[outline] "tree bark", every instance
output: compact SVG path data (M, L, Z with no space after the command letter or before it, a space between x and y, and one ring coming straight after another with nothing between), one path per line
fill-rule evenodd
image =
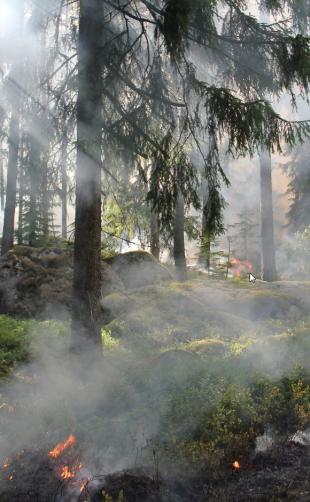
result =
M159 228L160 228L158 215L156 212L156 210L152 209L151 216L151 225L150 223L151 237L150 241L151 249L151 254L158 260L159 260L160 254L160 232Z
M80 0L78 82L77 115L77 147L75 229L73 298L71 349L75 353L82 353L88 345L92 343L98 346L101 342L100 326L99 322L100 312L101 264L100 260L101 246L101 149L102 135L101 118L102 102L101 59L100 55L102 34L103 4L102 0Z
M42 215L41 213L42 225L42 232L43 242L47 242L49 234L49 226L50 228L49 221L49 202L48 172L47 157L45 153L43 161L41 164L42 173L41 177L42 193L42 202L41 207Z
M66 132L62 141L61 154L61 202L62 218L61 216L62 224L62 238L66 240L67 238L67 219L68 221L67 211L68 203L67 205L68 193L68 189L67 166L67 160L68 140Z
M211 239L209 227L209 217L210 213L209 204L209 192L206 184L203 188L203 208L202 217L201 240L201 245L199 259L200 264L204 266L208 271L210 267L211 255Z
M19 182L18 205L18 220L17 239L18 245L23 245L23 218L24 204L25 186L24 188L25 180L25 174L24 157L24 153L23 142L21 139L21 148L20 161L19 178Z
M184 211L184 200L183 196L180 191L178 195L175 211L174 226L174 258L176 270L176 276L179 281L183 281L187 279L186 261L185 250L184 227L185 212Z
M262 279L266 281L275 281L277 278L275 254L274 231L273 213L272 192L271 158L269 152L264 150L261 154L260 161L260 176L261 198L261 250L262 272Z
M38 200L40 185L40 173L41 151L41 147L36 138L37 132L36 134L37 126L35 118L32 124L34 131L29 137L29 165L28 169L29 181L29 196L28 225L28 242L30 246L35 246L37 242L39 229L38 226Z
M12 115L10 120L9 135L9 152L8 157L7 180L6 197L4 215L4 220L2 241L1 250L2 255L9 251L13 247L14 241L15 214L17 185L18 163L18 155L20 134L19 123L19 98L16 104L16 109L12 111Z
M7 179L6 196L4 214L4 220L1 249L2 256L13 247L14 241L15 215L17 187L18 165L18 155L20 136L20 119L21 93L15 82L18 84L20 81L20 73L14 64L12 71L11 95L10 97L11 103L11 116L9 130L9 151L8 156ZM12 3L16 13L17 23L21 31L23 24L24 9L23 0L13 0Z
M159 216L155 208L151 206L150 230L150 243L151 253L158 261L160 256L160 225ZM154 161L152 165L152 169L150 183L150 187L149 185L150 190L158 192L158 183L154 175L156 167L156 162Z
M0 162L0 201L1 209L3 212L4 208L5 193L4 184L4 171L3 164L3 160L1 157Z

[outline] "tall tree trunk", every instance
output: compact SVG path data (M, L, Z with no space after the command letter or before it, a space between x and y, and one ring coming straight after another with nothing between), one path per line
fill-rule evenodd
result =
M260 175L261 197L261 227L262 275L263 280L268 281L274 281L277 279L275 255L274 230L273 214L272 191L271 158L269 152L263 150L260 159Z
M23 140L21 140L20 166L19 173L19 182L18 205L18 222L17 239L18 245L23 245L23 218L24 206L25 184L25 176L24 155L24 151Z
M42 232L43 240L45 243L48 239L49 233L49 208L50 202L49 198L48 175L48 171L47 154L45 157L41 165L42 171L41 181L42 185L42 202L41 207L42 215L41 213L42 223Z
M14 243L15 213L17 185L18 165L18 153L20 137L20 119L21 93L18 85L20 82L20 73L14 65L12 72L11 94L10 99L12 104L11 109L11 116L9 130L9 148L7 172L7 178L6 197L4 213L4 220L2 240L1 251L2 255L11 249ZM13 8L15 11L17 25L22 31L24 9L23 0L12 0Z
M151 216L151 225L150 223L151 237L150 241L151 249L151 254L158 260L159 260L160 254L160 228L158 215L156 211L157 210L152 209Z
M186 263L185 249L184 228L185 211L184 210L184 200L183 196L180 191L178 195L175 211L174 226L174 249L173 247L175 265L176 269L176 275L178 280L182 281L186 280L187 276Z
M199 257L199 261L202 266L208 270L209 270L210 266L211 256L211 238L209 226L210 209L209 206L210 202L209 197L209 191L206 183L203 188L203 208L202 217L201 240L201 244Z
M62 238L67 240L67 222L68 218L67 214L68 200L68 188L67 165L67 159L68 141L67 134L65 133L62 141L61 150L61 205L62 215L61 219L62 223Z
M4 180L4 171L3 164L3 160L1 157L0 162L0 199L1 209L3 212L4 208L5 193Z
M150 241L151 253L158 261L160 256L160 223L158 214L155 207L151 207L150 230ZM158 182L154 176L156 167L156 162L154 161L152 165L152 169L150 181L150 190L154 192L154 191L158 192Z
M29 169L29 200L28 223L28 242L30 246L35 246L37 242L39 229L38 224L38 203L40 183L40 176L41 148L39 143L36 138L36 132L29 137L29 158L30 162Z
M99 321L100 315L101 265L100 259L101 245L101 154L102 132L101 121L102 101L102 82L101 51L103 8L103 0L80 0L79 43L77 118L77 152L76 185L75 234L72 327L71 348L74 353L82 353L86 347L85 342L97 344L101 344L100 327Z
M1 250L2 255L9 251L13 247L14 241L15 214L16 200L18 165L18 155L20 130L19 127L19 103L16 103L17 108L12 111L12 115L10 120L9 135L9 153L8 158L7 179L6 198L4 214L4 220L2 241Z

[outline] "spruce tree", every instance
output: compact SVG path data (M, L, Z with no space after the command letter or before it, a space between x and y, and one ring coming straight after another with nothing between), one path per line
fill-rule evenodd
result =
M89 343L97 344L101 342L99 321L100 315L100 306L101 254L101 160L102 120L101 116L102 106L102 65L103 27L104 17L103 4L101 0L80 0L79 37L78 95L77 102L77 157L76 180L75 223L73 303L72 332L72 339L71 343L73 352L79 352L85 350L85 339L89 338Z
M296 148L291 159L283 168L289 177L288 194L290 198L290 206L287 214L288 220L288 227L290 232L303 231L310 225L310 158L310 141Z
M20 136L20 115L23 96L19 85L22 80L22 62L16 61L11 64L11 71L6 83L7 85L7 95L10 103L11 113L8 135L9 146L8 157L7 176L6 195L4 213L4 219L1 250L1 254L4 254L12 248L14 243L15 215L15 211L17 196L18 163ZM21 0L12 0L14 12L16 13L18 30L21 32L23 27L24 9L24 2Z
M103 130L103 151L105 160L111 148L119 156L130 156L132 163L142 157L157 160L153 175L156 181L148 197L163 222L168 219L172 221L180 189L186 205L197 202L197 170L186 153L182 161L181 183L174 166L179 165L180 150L187 152L191 144L197 147L203 160L205 176L219 201L221 182L228 183L220 162L219 149L224 137L231 155L254 155L263 147L270 151L281 151L283 142L293 145L309 132L309 125L305 122L293 123L283 119L274 111L270 103L260 96L289 92L293 98L297 86L304 95L308 90L310 71L309 41L305 33L309 22L310 12L301 10L299 1L264 1L263 7L277 16L286 8L293 15L293 24L286 22L263 24L247 13L246 4L229 0L220 3L215 0L170 0L129 2L125 5L109 2L109 18L100 24L99 5L93 0L81 0L79 63L77 203L76 233L75 298L82 301L83 323L96 338L98 333L94 326L98 316L99 293L100 219L100 173L95 169L100 153L93 143L98 141ZM206 61L218 71L217 86L203 70ZM198 46L205 59L203 65L195 64L195 51ZM184 110L181 127L174 127L180 106ZM205 155L202 147L203 135L208 136L209 150ZM102 106L104 114L99 128L98 113ZM110 175L109 167L104 161L102 169ZM87 172L91 174L91 186L85 178ZM89 280L82 280L87 269ZM75 310L74 319L82 315ZM105 79L99 91L102 74ZM86 133L92 129L91 139ZM161 72L156 70L161 63ZM87 104L89 113L84 113Z

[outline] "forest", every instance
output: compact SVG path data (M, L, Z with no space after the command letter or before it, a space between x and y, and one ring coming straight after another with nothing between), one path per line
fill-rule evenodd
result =
M310 501L310 0L32 0L0 0L0 502L187 502Z

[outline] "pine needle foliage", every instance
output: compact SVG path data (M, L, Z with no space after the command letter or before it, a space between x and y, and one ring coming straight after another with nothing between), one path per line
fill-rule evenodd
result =
M218 202L222 200L220 195L222 182L229 183L222 168L219 151L224 141L228 144L228 152L234 156L253 155L263 147L271 151L282 152L284 142L291 147L307 138L310 130L308 122L292 122L285 120L274 111L271 100L285 92L291 94L292 104L296 103L296 93L307 96L310 79L310 47L309 34L310 12L307 8L308 1L292 0L266 0L256 3L256 7L274 16L274 22L261 22L248 11L248 2L241 0L142 0L140 4L130 0L126 3L106 1L113 14L104 35L105 41L101 55L103 66L103 119L105 164L116 169L120 158L135 172L139 171L145 182L149 182L146 166L156 163L147 200L159 210L164 222L172 217L176 200L177 174L181 172L183 194L187 205L197 206L198 166L190 158L189 152L194 148L199 152L204 165L204 175Z

